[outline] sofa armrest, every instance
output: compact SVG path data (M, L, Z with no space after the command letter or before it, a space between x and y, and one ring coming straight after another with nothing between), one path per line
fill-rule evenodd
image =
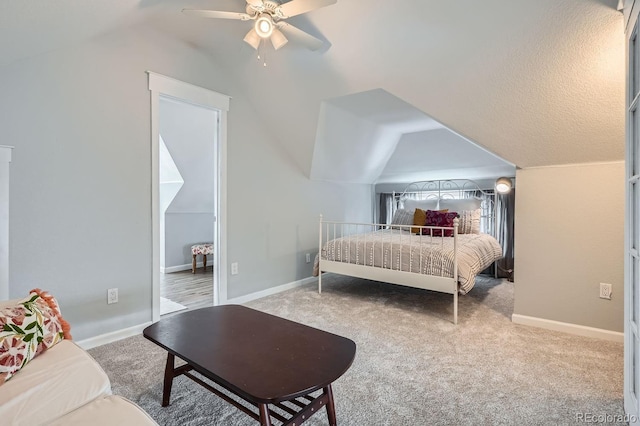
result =
M11 424L16 426L48 423L72 411L97 398L111 394L110 382L105 372L89 354L70 340L63 340L31 361L0 387L0 419L11 419Z
M50 424L50 426L84 426L88 425L95 426L157 426L157 424L147 413L134 403L122 397L113 395L97 399L69 413Z

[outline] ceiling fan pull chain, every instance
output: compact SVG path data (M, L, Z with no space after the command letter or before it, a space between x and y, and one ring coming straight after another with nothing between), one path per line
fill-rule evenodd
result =
M263 47L263 67L266 67L267 65L267 57L266 52Z
M257 59L258 61L262 60L263 64L263 68L267 66L267 57L265 47L266 42L265 40L267 39L261 39L259 45L258 50L258 54Z

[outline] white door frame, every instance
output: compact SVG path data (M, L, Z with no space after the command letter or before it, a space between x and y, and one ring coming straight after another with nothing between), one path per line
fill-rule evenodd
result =
M215 216L214 261L214 279L213 304L217 305L227 300L227 270L226 251L227 244L226 235L227 222L226 213L227 188L226 175L227 141L227 116L229 109L230 97L211 90L200 87L152 72L147 70L151 100L151 143L152 165L151 206L152 212L152 321L157 322L160 318L160 255L159 178L159 126L160 96L168 96L185 102L219 111L219 127L218 146L216 152L216 171L217 199L215 203Z
M638 362L640 348L638 344L640 295L640 281L634 270L637 266L638 260L640 230L635 225L639 223L637 219L640 214L640 207L634 204L634 190L637 195L640 184L640 177L638 173L640 166L640 157L637 153L640 148L639 129L637 119L640 110L638 102L640 90L637 86L637 75L640 71L637 67L640 53L640 48L636 24L638 16L638 9L633 7L635 1L627 1L625 5L625 17L629 18L626 29L626 96L625 107L626 125L625 208L625 243L624 300L625 305L624 314L624 381L623 394L625 414L630 425L639 424L640 406L638 398L640 391L640 366Z

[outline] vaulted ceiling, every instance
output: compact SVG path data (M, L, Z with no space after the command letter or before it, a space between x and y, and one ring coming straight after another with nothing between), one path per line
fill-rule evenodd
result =
M448 129L421 111L381 89L368 91L322 101L314 148L310 177L314 179L356 183L409 182L422 180L467 178L474 179L502 176L512 176L516 173L514 165L498 157Z
M89 2L81 0L27 0L0 2L0 67L47 51L62 49L125 27L144 26L161 31L210 54L245 91L260 118L306 174L310 176L324 107L343 108L338 100L349 95L381 90L483 149L519 167L617 160L624 158L624 42L622 14L615 9L618 0L456 0L339 0L336 4L290 19L291 23L327 42L325 50L311 52L291 42L277 52L267 51L267 67L256 60L256 52L242 41L250 23L197 18L179 13L183 7L243 11L244 0L106 0ZM399 162L386 152L387 174L393 173ZM371 175L384 176L384 166Z

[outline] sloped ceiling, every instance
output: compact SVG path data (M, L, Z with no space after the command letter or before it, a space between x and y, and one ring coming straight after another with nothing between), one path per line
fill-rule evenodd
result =
M242 11L244 0L128 0L104 1L59 0L55 2L29 0L0 3L0 66L44 51L61 49L126 25L148 25L210 53L242 85L264 122L304 173L310 176L322 101L380 88L411 105L461 135L519 167L615 160L624 158L624 41L622 13L616 11L617 0L538 0L534 1L478 0L338 0L337 4L291 19L291 23L328 42L325 51L311 53L292 42L277 52L267 51L267 68L256 60L256 52L242 41L249 23L187 17L179 12L184 7Z
M403 134L394 152L376 181L381 183L408 182L439 179L468 179L479 180L487 178L495 178L499 176L515 176L515 166L483 149L445 128L439 129Z
M490 153L451 131L421 111L381 89L368 91L323 101L321 105L310 175L311 179L356 183L407 182L421 180L459 178L475 179L480 178L515 175L515 166Z

